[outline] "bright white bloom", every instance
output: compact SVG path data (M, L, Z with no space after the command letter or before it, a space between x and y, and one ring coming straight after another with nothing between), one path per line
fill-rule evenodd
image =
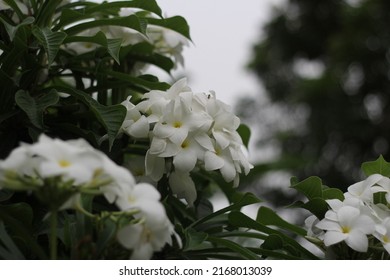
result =
M337 217L337 221L331 220L326 218L317 223L316 227L325 231L325 233L323 237L325 246L331 246L344 240L348 246L357 251L362 252L366 252L368 247L368 242L367 235L373 233L375 224L371 218L365 215L361 215L360 209L350 206L343 206L335 212Z
M385 218L382 223L377 225L375 233L373 235L379 240L380 240L383 246L388 253L390 253L390 217Z
M36 167L38 173L43 177L49 177L61 175L66 179L72 179L76 185L84 184L91 181L96 171L102 168L101 163L101 157L95 151L74 145L58 139L52 139L43 134L39 138L37 143L34 144L29 147L29 152L32 157L34 156L42 159Z
M390 189L390 179L383 176L379 174L373 174L364 180L356 183L348 187L348 191L345 195L345 197L354 197L358 198L363 201L368 202L372 202L373 200L373 193L375 190L379 191L379 189L377 188L372 188L376 185L379 185L382 190L383 190L383 186L389 185L389 191Z
M137 224L131 224L126 226L119 230L117 237L118 240L121 245L128 249L133 250L131 257L131 259L141 260L142 259L150 259L154 252L160 251L167 244L172 244L172 236L174 233L173 227L168 219L159 222L151 221L146 218L145 221Z
M149 123L146 117L139 112L135 105L130 102L131 95L126 100L121 103L122 105L126 107L127 111L127 113L124 121L122 125L121 129L129 135L134 137L137 138L147 138L149 133Z
M227 182L233 182L234 186L238 185L239 175L243 173L247 174L253 166L249 163L245 148L241 138L236 130L240 124L239 118L233 114L230 107L215 98L215 94L193 93L187 85L187 80L183 78L172 85L167 91L153 90L144 94L144 99L134 107L142 114L146 116L150 126L150 147L146 154L145 174L157 181L166 173L169 177L170 186L174 194L181 198L185 198L190 205L196 200L196 190L190 174L195 168L203 168L207 171L218 170ZM127 117L125 122L132 118ZM131 131L126 133L131 135Z
M177 194L178 198L184 198L190 206L192 206L197 196L195 184L191 178L189 173L175 171L170 174L169 179L169 183L173 193Z

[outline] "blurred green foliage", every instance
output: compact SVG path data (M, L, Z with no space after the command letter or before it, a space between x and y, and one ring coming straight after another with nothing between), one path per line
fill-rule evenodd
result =
M287 170L298 177L303 178L314 175L319 176L330 186L345 188L360 176L360 163L376 158L381 154L386 158L390 158L390 83L389 79L390 75L390 2L383 0L321 0L317 1L303 0L290 0L283 6L275 10L272 19L264 26L263 35L253 49L253 55L249 67L262 82L266 90L266 97L256 103L249 99L242 99L238 105L238 112L245 120L258 126L259 140L258 147L271 146L278 151L275 161L257 166L248 180L253 180L260 175L273 170Z

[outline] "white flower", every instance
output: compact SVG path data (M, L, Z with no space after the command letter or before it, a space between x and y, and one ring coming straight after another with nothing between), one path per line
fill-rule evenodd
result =
M388 253L390 253L390 217L385 218L382 223L377 225L376 228L376 230L373 235L379 240L380 240L383 246Z
M325 246L331 246L344 240L348 246L357 251L362 252L366 252L368 248L368 242L367 235L373 233L374 231L375 224L370 217L361 214L360 210L351 206L343 206L336 211L337 220L331 220L326 218L317 223L316 227L325 231L325 233L323 237Z
M150 126L149 128L149 123L146 117L139 112L135 105L130 102L131 95L126 100L121 103L122 105L126 107L127 111L127 113L124 121L121 128L122 131L131 136L138 138L144 138L148 137Z
M34 144L29 147L29 153L33 156L37 157L41 160L36 168L39 175L44 178L61 175L66 179L70 179L74 180L74 184L79 185L87 183L91 181L96 171L102 168L100 155L91 149L85 149L82 147L68 143L59 139L52 139L43 134L39 138L37 143Z
M178 198L184 198L190 206L192 206L197 196L196 188L194 183L190 176L190 174L185 172L181 172L175 171L170 174L169 179L169 183L173 193L177 195Z
M172 224L167 219L156 223L155 221L151 222L146 218L144 222L136 224L131 224L124 227L119 230L117 236L119 243L123 246L128 249L133 250L131 257L131 259L150 259L154 252L160 251L166 244L172 244L172 237L171 237L174 232Z
M379 174L373 174L364 180L356 183L348 187L348 191L345 195L345 197L354 197L358 198L363 201L368 202L372 202L373 200L373 193L375 189L378 190L378 188L374 188L372 187L378 184L383 186L385 182L389 182L388 183L390 187L390 179L387 178Z
M143 217L143 216L147 217L148 221L153 221L158 222L162 220L166 219L165 210L163 206L160 201L161 196L155 187L149 184L145 183L140 183L131 188L120 197L116 200L116 204L121 211L133 210L135 209L140 210L139 216Z

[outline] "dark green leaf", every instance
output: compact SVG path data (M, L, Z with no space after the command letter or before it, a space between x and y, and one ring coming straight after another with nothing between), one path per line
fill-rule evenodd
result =
M92 21L80 23L65 30L65 31L69 36L77 34L85 30L103 26L120 26L132 29L141 33L142 34L146 34L146 21L140 19L135 15L129 15L131 16L114 18L104 19L100 19Z
M287 235L281 232L274 229L268 227L254 220L242 213L237 211L234 211L229 214L229 221L233 226L251 229L270 235L273 234L279 235L283 239L286 249L293 248L294 250L289 252L294 252L295 256L304 259L319 259L317 257L301 245L294 239Z
M15 36L17 32L20 27L28 25L33 23L35 19L33 17L29 17L25 18L22 22L15 26L10 24L1 17L0 16L0 21L3 22L5 28L9 36L11 41L13 41Z
M256 260L260 259L260 257L249 249L242 246L232 241L226 239L209 236L208 241L215 243L219 245L227 248L239 254L246 259L251 260Z
M0 258L6 260L21 260L25 259L24 255L21 252L10 236L8 234L2 221L0 221Z
M245 124L241 124L238 128L237 131L241 137L243 141L243 143L248 149L249 139L250 141L251 132L250 128L246 125Z
M106 129L109 141L110 150L116 137L119 131L126 116L127 111L125 107L119 104L110 106L105 106L99 103L89 95L79 90L73 88L65 87L59 87L58 90L69 94L73 96L85 104L94 114L96 118L103 126Z
M71 36L67 37L64 41L65 45L66 43L79 42L87 42L97 44L107 49L108 53L113 57L118 64L120 64L120 60L119 55L121 47L122 42L122 38L114 39L107 39L104 33L100 31L95 35L90 37L84 36Z
M294 188L303 194L310 200L316 198L321 198L323 197L322 190L322 182L320 178L318 177L312 176L292 186Z
M328 205L324 199L320 198L316 198L312 199L303 205L301 207L308 210L318 218L321 220L329 209Z
M361 167L361 168L367 177L368 176L375 174L380 174L387 177L390 177L390 163L385 160L382 155L377 159L378 160L363 163Z
M299 235L304 236L306 235L306 230L303 229L293 224L291 224L284 220L271 209L266 207L260 207L258 211L256 221L257 221L264 225L272 225L295 233Z
M221 209L209 215L198 220L190 226L194 227L216 217L233 210L238 210L245 206L261 202L261 200L251 193L246 193L244 194L240 193L236 193L236 197L235 201L236 202L231 205Z
M161 19L147 18L147 20L149 24L155 25L167 28L177 32L181 34L190 40L191 40L190 33L190 29L188 24L184 18L180 16L176 16L168 18L164 19Z
M192 228L188 228L190 229L185 230L186 242L185 246L184 251L193 250L201 246L202 246L203 242L208 238L208 234L204 232L200 232L196 231Z
M44 48L48 58L48 65L50 66L53 62L57 54L60 47L67 35L66 33L58 31L56 32L51 31L50 29L45 27L45 28L34 27L32 31L34 35L37 39L38 41Z
M332 188L326 188L324 189L323 190L323 199L327 200L328 199L338 199L342 201L344 200L344 194L340 189Z
M282 249L283 247L283 240L280 236L275 234L271 234L265 239L263 245L262 243L261 248L269 250L275 250Z
M59 96L57 92L53 90L45 94L38 98L31 97L29 93L20 89L15 96L15 101L18 106L26 113L32 124L41 129L43 129L44 125L43 120L43 114L46 109L50 106L54 105L59 101Z
M112 1L103 3L90 8L85 9L85 13L90 14L115 8L137 8L154 13L159 16L162 17L162 12L155 0L135 0L131 1L116 1L118 2Z

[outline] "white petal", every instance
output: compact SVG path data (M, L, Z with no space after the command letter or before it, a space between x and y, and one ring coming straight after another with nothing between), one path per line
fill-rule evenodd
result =
M334 244L338 243L346 239L347 237L347 235L340 232L334 231L327 231L324 236L324 242L325 246L330 246Z
M145 169L146 175L151 177L151 179L157 182L158 181L162 178L165 168L165 159L160 157L158 157L152 154L148 151L146 154L145 163Z
M173 193L177 195L178 198L185 198L187 202L190 206L192 206L195 200L197 195L195 185L190 176L189 173L174 172L170 174L169 179L169 183Z
M195 151L193 150L188 151L184 150L182 150L182 151L175 155L173 159L173 163L175 167L175 169L180 171L183 172L189 172L193 170L196 164L197 160L197 155Z
M349 247L350 247L356 251L361 252L367 252L368 246L368 240L366 235L357 230L355 231L356 230L349 232L348 236L345 241Z
M204 159L205 165L205 170L208 171L221 169L224 166L225 162L221 157L217 156L214 152L206 151Z

